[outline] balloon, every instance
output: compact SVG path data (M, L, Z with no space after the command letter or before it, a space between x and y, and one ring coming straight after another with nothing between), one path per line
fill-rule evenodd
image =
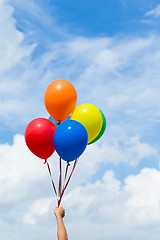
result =
M102 127L99 133L96 138L89 143L90 144L91 144L99 140L104 133L106 128L106 120L105 116L101 110L100 110L102 117Z
M48 119L52 122L53 122L56 127L57 127L61 124L58 124L59 122L55 120L51 115ZM70 120L70 116L68 116L64 121ZM63 121L62 120L62 122L63 122Z
M57 152L60 157L64 160L68 162L72 161L78 158L84 151L87 145L88 139L87 131L86 130L84 126L80 123L76 121L72 120L70 120L63 122L56 130L54 136L54 145Z
M63 79L59 79L54 81L47 87L47 88L44 95L44 100L45 106L50 115L56 120L58 121L62 121L66 119L73 111L76 105L77 99L77 95L76 91L74 87L69 81Z
M99 133L101 129L102 125L102 117L101 113L98 108L94 105L93 104L85 103L86 104L82 104L75 108L74 112L72 114L70 119L78 121L83 124L87 131L88 135L88 143L95 139L95 138Z
M56 127L52 122L47 119L43 118L38 118L31 121L26 128L25 133L25 140L28 147L33 154L40 158L45 159L49 158L53 153L55 150L55 148L53 142L53 138L56 128Z

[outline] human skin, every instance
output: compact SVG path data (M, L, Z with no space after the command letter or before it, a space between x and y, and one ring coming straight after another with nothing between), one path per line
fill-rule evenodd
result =
M68 240L68 238L65 226L63 220L64 215L65 217L65 209L63 207L59 207L58 209L58 207L54 209L54 213L56 217L57 221L57 234L58 240Z

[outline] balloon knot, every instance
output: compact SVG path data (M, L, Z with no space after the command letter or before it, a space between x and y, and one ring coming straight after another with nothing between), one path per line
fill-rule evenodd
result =
M43 164L46 164L47 163L47 159L46 158Z
M61 121L58 121L57 125L60 125L61 123Z
M71 163L67 162L68 166L70 166L70 164Z

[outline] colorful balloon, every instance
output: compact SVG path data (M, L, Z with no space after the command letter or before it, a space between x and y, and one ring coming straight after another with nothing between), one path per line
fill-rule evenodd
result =
M33 154L42 159L46 159L50 157L53 153L55 150L53 139L56 128L56 127L52 122L47 119L43 118L38 118L31 121L26 128L25 133L25 140L28 147Z
M44 100L45 106L48 112L54 119L58 121L62 121L66 119L73 111L76 105L77 99L77 95L76 91L74 87L69 81L63 79L59 79L54 81L47 87L47 88L44 95Z
M86 130L84 126L80 123L76 121L72 120L70 120L63 122L56 130L54 136L54 145L57 152L60 157L64 160L68 162L72 161L78 158L84 151L87 145L88 139L87 131Z
M51 115L48 119L52 122L53 122L53 124L57 127L60 125L58 121L56 121ZM64 121L70 120L70 116L68 116ZM62 120L62 122L63 122L63 121Z
M89 143L88 144L88 145L93 143L99 140L104 133L106 128L106 120L105 116L101 110L100 110L102 117L102 127L99 133L96 138Z
M82 104L75 108L74 112L72 114L70 119L73 120L75 120L83 124L83 125L86 129L88 134L88 143L95 139L95 138L99 133L101 129L102 125L102 117L101 113L98 108L94 105L89 103L84 103L86 104Z

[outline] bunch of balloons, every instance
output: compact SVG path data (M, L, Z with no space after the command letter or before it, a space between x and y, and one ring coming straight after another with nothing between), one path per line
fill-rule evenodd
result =
M62 197L71 177L76 165L78 159L86 149L87 145L91 144L95 142L100 139L104 132L106 127L106 120L104 115L102 111L98 109L95 105L89 103L85 103L80 105L76 108L77 99L77 95L76 91L74 87L69 81L63 79L59 79L52 82L46 89L44 96L44 103L47 110L50 115L49 119L42 118L38 118L31 121L26 128L25 133L25 140L28 147L33 154L42 159L44 159L47 164L48 168L51 178L53 187L57 196L57 193L49 165L47 159L56 151L60 157L60 166L59 189L59 195L58 206L60 204ZM63 190L62 188L62 174L61 159L67 162L64 180ZM73 160L75 164L67 181L67 177L68 167Z

